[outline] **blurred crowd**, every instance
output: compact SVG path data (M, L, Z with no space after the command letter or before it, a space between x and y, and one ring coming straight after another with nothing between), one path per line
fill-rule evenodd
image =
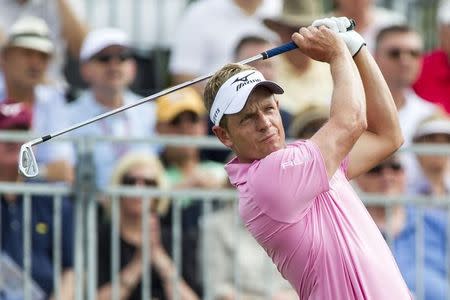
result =
M403 148L423 144L449 145L450 138L450 1L442 0L436 13L438 39L433 49L425 49L420 30L401 13L377 6L374 0L333 0L332 11L326 11L319 0L198 0L189 3L179 21L170 52L168 67L172 86L209 73L227 63L240 61L291 40L292 33L321 17L334 15L352 18L379 66L395 101L405 141ZM48 134L138 100L144 96L131 91L139 66L129 34L119 28L92 28L74 12L67 0L0 0L0 130L26 132L36 136ZM119 275L120 299L141 299L143 251L149 251L152 295L155 299L173 299L173 276L182 276L178 286L180 299L201 299L204 295L203 271L207 270L209 289L213 299L236 299L238 290L243 299L262 299L267 296L267 274L271 274L270 297L278 300L297 299L296 293L277 272L264 253L238 220L233 203L213 202L213 213L203 217L201 200L183 196L176 199L154 198L148 206L141 197L121 197L120 202L120 270ZM114 142L102 140L93 144L92 158L96 187L99 191L111 186L155 187L170 190L196 188L214 190L230 187L223 165L232 158L229 150L202 149L189 143L168 146L135 142ZM368 211L390 245L404 278L413 294L419 289L427 299L444 299L449 292L448 237L448 204L434 201L428 205L377 203L367 205ZM211 123L202 102L204 83L199 83L68 133L73 140L85 137L147 138L159 135L176 135L188 138L211 136ZM280 110L288 139L308 139L327 121L333 84L328 65L311 59L298 51L291 51L278 57L252 64L268 79L278 82L286 91L280 98ZM439 199L449 195L450 181L449 156L400 151L353 182L358 191L393 197L413 197L423 195ZM16 183L25 181L76 186L77 168L83 163L77 155L77 143L66 141L48 142L34 148L40 171L38 177L30 180L18 175L17 165L20 143L0 140L0 182ZM54 204L50 195L33 195L31 210L32 246L31 270L33 299L47 299L54 296L53 267ZM0 300L22 299L23 289L6 284L8 276L23 268L24 196L0 193L1 205ZM110 299L113 291L111 280L111 198L98 196L98 299ZM62 299L72 299L74 290L74 226L74 199L64 198L62 202ZM172 215L181 210L181 241L182 271L176 270L173 253L174 233ZM69 81L65 66L68 60L77 61L83 87ZM142 220L144 208L149 216L149 249L143 247ZM417 282L417 260L421 260L422 282ZM242 273L235 281L235 263Z

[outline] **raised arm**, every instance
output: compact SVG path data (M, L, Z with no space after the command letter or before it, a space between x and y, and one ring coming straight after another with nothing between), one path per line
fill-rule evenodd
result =
M330 63L331 70L334 86L331 104L330 119L311 139L319 148L325 163L329 178L334 174L342 161L347 155L366 128L366 115L365 96L362 82L355 64L343 40L334 32L324 27L317 28L313 27L301 29L299 34L293 34L293 40L299 47L302 52L314 59Z
M367 48L363 47L359 53L354 58L357 67L363 82L366 96L367 114L367 118L368 126L366 130L357 142L350 153L350 161L347 176L353 178L367 171L381 161L397 150L403 144L403 138L399 124L397 110L391 94L382 74Z

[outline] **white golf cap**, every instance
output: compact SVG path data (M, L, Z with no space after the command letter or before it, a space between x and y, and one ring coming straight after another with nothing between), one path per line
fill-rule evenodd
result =
M450 120L441 118L439 119L430 120L425 122L424 122L418 126L414 135L414 140L418 139L425 136L436 134L444 134L450 136Z
M80 53L80 61L86 61L90 59L95 55L107 47L115 45L125 47L130 47L130 42L127 34L123 31L117 28L104 28L91 31L86 37L83 42Z
M439 7L438 11L437 12L437 19L440 24L450 24L450 0L444 0Z
M12 26L8 34L7 40L4 47L17 47L35 50L41 52L48 54L52 53L54 49L53 43L50 37L50 32L48 27L46 23L43 19L32 16L25 16L18 19Z
M217 93L210 111L210 120L216 125L218 126L224 114L234 114L240 112L244 107L249 96L256 87L262 86L268 89L275 94L281 94L285 91L277 84L275 82L266 80L260 72L256 70L246 70L234 75L230 78L222 85Z

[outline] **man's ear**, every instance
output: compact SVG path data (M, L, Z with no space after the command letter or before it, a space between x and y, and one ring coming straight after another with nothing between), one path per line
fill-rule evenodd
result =
M232 142L228 133L227 130L219 126L215 125L211 128L214 133L222 143L223 144L227 147L231 149L233 145L233 142Z

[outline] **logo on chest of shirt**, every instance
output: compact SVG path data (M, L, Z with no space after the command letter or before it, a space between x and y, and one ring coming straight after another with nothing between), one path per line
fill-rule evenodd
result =
M293 159L291 160L289 160L281 162L280 166L282 169L286 169L292 167L298 166L304 163L307 160Z

